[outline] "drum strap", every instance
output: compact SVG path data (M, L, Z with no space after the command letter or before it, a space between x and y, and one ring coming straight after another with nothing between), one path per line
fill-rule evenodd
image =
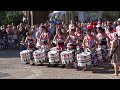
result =
M114 53L115 53L116 49L117 51L118 46L111 52Z

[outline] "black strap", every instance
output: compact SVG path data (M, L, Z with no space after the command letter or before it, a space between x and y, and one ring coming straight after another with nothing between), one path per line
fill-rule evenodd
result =
M117 51L118 46L111 52L114 53L115 53L116 49Z

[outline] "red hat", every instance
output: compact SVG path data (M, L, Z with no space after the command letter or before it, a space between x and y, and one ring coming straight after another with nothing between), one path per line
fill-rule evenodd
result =
M94 26L90 25L86 28L92 30L94 28L92 27Z
M97 22L92 22L92 25L97 25Z

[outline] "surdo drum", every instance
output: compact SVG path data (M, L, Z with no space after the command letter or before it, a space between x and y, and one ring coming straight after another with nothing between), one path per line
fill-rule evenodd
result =
M101 48L97 48L96 50L97 52L97 58L98 60L102 60L102 52Z
M79 54L77 54L77 62L79 67L84 67L88 65L88 66L91 65L91 53L89 52L83 52Z
M20 52L21 61L26 62L30 61L31 55L30 53L33 51L30 50L24 50Z
M37 50L33 52L33 56L35 61L35 63L40 63L45 61L46 57L45 52L44 52L40 50Z
M68 64L73 62L73 52L69 50L67 51L66 51L61 52L60 56L61 54L61 63L64 64Z
M54 63L58 63L60 61L59 52L57 51L49 51L48 54L49 63L54 64Z

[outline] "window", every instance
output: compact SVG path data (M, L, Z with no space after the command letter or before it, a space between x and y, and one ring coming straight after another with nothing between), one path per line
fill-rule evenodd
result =
M77 22L78 22L78 16L74 16L74 21Z

